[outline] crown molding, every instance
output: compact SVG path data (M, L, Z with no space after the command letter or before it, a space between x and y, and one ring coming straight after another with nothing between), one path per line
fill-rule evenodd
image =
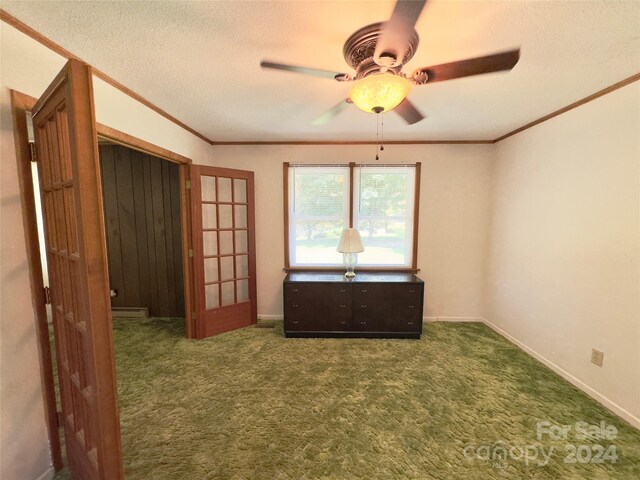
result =
M374 141L237 141L214 141L179 120L103 72L92 66L94 75L197 137L214 146L253 145L259 146L280 145L374 145L378 143ZM595 93L524 125L492 140L432 140L384 141L388 145L436 145L440 144L463 145L494 144L585 104L630 84L640 80L640 72ZM0 8L0 20L13 27L65 58L86 62L7 12Z
M637 73L625 79L584 98L562 108L529 123L493 140L492 143L497 143L503 140L535 126L553 118L592 101L621 88L639 80L640 80L640 73Z
M381 142L371 141L295 141L215 141L211 144L215 146L236 145L377 145ZM399 141L388 141L384 140L384 145L420 145L443 144L493 144L494 140L421 140Z
M184 123L122 84L105 73L91 66L94 75L140 103L144 105L185 130L208 143L213 144L212 140ZM0 9L0 20L1 20L63 57L67 59L74 59L90 65L86 62L77 56L42 34L10 14L3 9Z

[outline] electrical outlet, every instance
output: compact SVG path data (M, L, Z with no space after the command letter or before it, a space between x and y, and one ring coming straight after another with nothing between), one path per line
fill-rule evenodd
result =
M592 363L600 367L602 367L603 363L604 353L595 349L592 349L591 360Z

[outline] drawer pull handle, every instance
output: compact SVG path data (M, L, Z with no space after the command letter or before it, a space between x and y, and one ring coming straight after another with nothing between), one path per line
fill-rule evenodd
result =
M361 321L360 323L361 325L365 325L368 323L365 321Z
M300 306L296 304L293 304L292 306L293 308L297 308Z
M367 305L362 305L359 307L363 308L367 308Z
M413 321L409 321L408 324L408 325L412 325L415 323Z
M340 289L340 292L346 292L346 289Z
M299 324L299 321L298 320L294 320L291 322L295 325Z
M361 292L367 292L367 290L365 289L361 289Z
M414 308L414 305L409 305L409 308L412 309Z
M292 292L298 292L298 289L292 289Z
M346 325L347 322L345 321L341 321L341 325Z
M342 304L338 306L341 308L346 308L346 304Z
M411 289L413 290L409 290L409 293L415 293L415 290Z

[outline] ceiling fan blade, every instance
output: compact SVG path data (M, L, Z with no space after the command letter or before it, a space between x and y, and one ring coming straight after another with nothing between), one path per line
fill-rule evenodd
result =
M319 77L338 80L339 81L348 81L353 79L349 74L344 73L312 68L276 63L264 60L260 62L261 68L267 68L299 73Z
M414 27L426 3L426 0L398 0L396 4L391 17L388 21L383 23L380 35L377 41L376 48L374 55L374 61L381 66L393 67L401 65L404 61L405 54L410 45L415 34ZM417 36L415 42L417 45Z
M506 70L511 70L518 62L521 50L517 49L501 53L433 66L419 69L414 72L412 76L413 80L418 84L430 83L464 77Z
M312 123L314 125L326 125L342 112L350 103L346 98L340 102L324 113L315 119Z
M410 125L417 123L425 118L409 100L406 98L397 106L392 110L397 113Z

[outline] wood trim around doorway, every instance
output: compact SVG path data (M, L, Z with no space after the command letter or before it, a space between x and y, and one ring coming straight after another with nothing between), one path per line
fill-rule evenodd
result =
M189 254L192 249L190 205L191 201L190 178L190 171L189 167L192 163L192 159L158 146L106 125L97 123L97 132L98 136L122 145L163 159L178 164L180 171L180 187L183 267L183 276L185 307L185 325L187 338L195 338L195 328L193 315L194 295L192 284L193 266ZM33 109L37 102L35 98L20 92L11 90L12 97L23 106L25 114ZM33 203L33 198L26 198L23 200ZM28 178L31 179L30 169ZM16 130L16 143L18 133ZM28 137L25 141L28 143Z
M13 128L23 221L33 306L36 319L36 331L41 371L45 417L51 449L52 463L56 472L64 467L62 456L52 357L45 300L43 275L37 225L33 179L31 171L31 149L29 142L26 115L34 109L37 99L16 90L11 90L11 108L13 119ZM186 157L102 124L97 124L97 135L122 145L163 159L178 164L180 173L180 195L185 305L185 315L186 337L195 338L192 314L193 305L192 264L189 254L191 243L190 191L187 187L190 177L189 166L193 161Z
M11 107L13 119L15 149L19 184L21 195L21 207L25 236L26 250L32 296L32 305L34 309L43 394L45 420L47 427L51 451L52 463L55 471L60 471L64 465L62 460L60 430L56 400L52 357L48 322L46 308L43 274L37 226L37 220L31 163L31 148L29 144L27 121L27 114L35 104L35 99L11 90Z

